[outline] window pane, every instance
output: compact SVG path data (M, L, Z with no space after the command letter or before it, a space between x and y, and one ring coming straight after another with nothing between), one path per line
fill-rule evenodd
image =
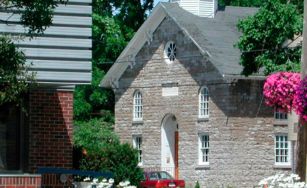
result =
M200 152L199 150L200 156L199 155L200 159L199 157L200 162L204 163L205 162L209 162L209 136L207 135L200 135Z
M136 92L134 95L134 108L133 106L134 112L132 113L134 113L133 117L136 119L142 119L142 109L143 111L142 104L142 96L140 92Z
M275 162L288 164L289 162L290 155L289 148L288 140L287 136L283 136L279 135L280 136L276 136L275 141L276 142L275 145Z
M137 149L138 153L138 162L141 163L142 163L142 137L140 136L135 136L133 139L134 148Z
M199 94L199 116L203 116L202 117L210 115L207 113L209 112L208 107L208 102L209 98L208 94L208 90L205 86L204 88L202 88Z

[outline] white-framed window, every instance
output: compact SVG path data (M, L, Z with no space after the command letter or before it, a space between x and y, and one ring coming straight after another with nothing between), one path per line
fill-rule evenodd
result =
M143 112L142 99L142 95L140 91L136 91L134 94L133 107L133 120L135 121L139 121L143 119L143 115L142 110Z
M275 165L285 165L287 166L291 165L291 144L289 140L288 142L288 136L285 134L278 134L276 135L275 136Z
M209 92L207 87L202 87L199 92L199 118L208 118L209 116Z
M288 113L281 112L277 110L274 111L274 116L275 120L287 120L288 119L287 114Z
M143 164L142 149L142 136L140 135L136 135L134 136L133 137L133 146L138 152L138 159L139 165L142 165Z
M203 133L201 133L200 135L199 133L198 146L199 144L198 148L199 152L198 150L198 155L199 165L209 165L209 134Z
M176 58L177 53L176 44L172 41L170 41L166 43L164 51L164 57L167 64L170 64L174 62Z

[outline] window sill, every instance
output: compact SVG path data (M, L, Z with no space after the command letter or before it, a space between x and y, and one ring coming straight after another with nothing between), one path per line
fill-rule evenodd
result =
M282 165L280 164L275 164L274 167L276 169L290 169L293 167L289 164Z
M198 117L197 121L200 122L208 122L209 121L209 117Z
M204 164L200 165L200 164L196 166L195 169L195 170L199 170L210 169L210 165L208 164Z
M144 124L143 120L133 120L132 125L143 125Z

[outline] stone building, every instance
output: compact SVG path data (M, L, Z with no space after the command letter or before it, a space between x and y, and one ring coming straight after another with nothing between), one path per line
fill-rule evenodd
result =
M102 87L112 88L115 93L115 129L122 141L131 143L139 152L139 165L146 170L166 170L177 178L186 180L187 186L193 187L196 180L200 182L201 187L256 187L258 180L281 171L291 171L293 151L292 146L288 138L287 114L279 113L265 106L262 95L262 88L265 77L260 74L246 77L240 75L242 68L239 64L240 52L234 45L240 35L236 27L238 20L254 13L258 10L254 8L232 7L226 7L222 10L217 10L217 2L203 1L187 1L181 0L171 3L161 3L157 5L147 20L140 28L101 82Z

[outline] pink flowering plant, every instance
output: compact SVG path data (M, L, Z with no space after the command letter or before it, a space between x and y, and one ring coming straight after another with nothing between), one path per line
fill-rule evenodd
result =
M298 73L286 72L278 72L268 76L264 85L263 92L265 99L266 104L268 105L276 108L283 112L287 112L291 111L294 106L293 105L294 97L296 93L296 89L300 82L300 74Z
M299 84L296 89L296 92L293 103L294 107L295 110L298 115L306 122L307 122L307 77L305 77Z

